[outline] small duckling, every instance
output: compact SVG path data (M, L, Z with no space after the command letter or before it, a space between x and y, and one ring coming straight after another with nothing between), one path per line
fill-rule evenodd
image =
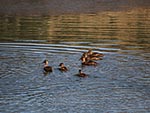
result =
M43 61L44 65L44 71L47 72L52 72L52 67L50 66L48 66L48 60L45 60Z
M101 60L103 59L99 56L94 56L95 54L94 55L90 55L90 53L87 52L83 53L80 59L82 62L84 58L88 60ZM99 54L99 53L98 52L98 54Z
M86 52L84 53L83 53L80 59L81 60L83 60L83 58L87 58L88 57L88 53Z
M79 69L79 74L78 72L77 76L82 77L87 77L88 75L84 73L80 70Z
M96 66L97 64L98 63L93 61L90 61L86 62L82 62L82 65L92 66Z
M94 56L90 56L86 58L89 60L103 60L101 59L103 58Z
M94 52L91 50L93 49L89 49L87 53L88 53L89 56L99 57L103 57L104 55L105 54Z
M59 66L60 66L59 70L63 72L64 70L64 72L68 71L67 67L64 67L66 66L62 63L60 63Z
M97 64L98 63L91 60L86 59L88 58L83 58L82 61L82 65L92 66L96 66Z

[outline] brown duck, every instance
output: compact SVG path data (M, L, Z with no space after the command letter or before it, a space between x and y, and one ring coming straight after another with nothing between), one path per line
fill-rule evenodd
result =
M84 58L88 60L102 60L102 58L98 56L91 55L91 53L86 52L84 53L83 53L80 59L81 60L83 61ZM99 53L98 52L98 54L99 54Z
M63 64L65 63L60 63L59 66L60 66L59 70L63 72L64 72L68 71L67 67Z
M77 76L82 77L87 77L88 75L84 73L80 70L79 69L79 74L78 72Z
M44 65L44 71L47 72L52 72L52 67L48 65L48 60L45 60L43 61Z
M88 53L89 56L94 57L103 57L104 55L105 54L94 52L91 50L93 49L89 49L87 53Z
M97 62L95 62L91 60L90 60L87 58L82 58L82 65L92 66L96 66L97 64Z

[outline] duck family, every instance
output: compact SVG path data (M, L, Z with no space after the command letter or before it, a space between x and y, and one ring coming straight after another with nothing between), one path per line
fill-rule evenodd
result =
M95 66L99 64L95 61L100 60L102 60L102 58L104 55L105 54L94 52L91 50L93 49L89 49L88 51L83 53L80 59L81 61L81 65L84 66ZM52 67L48 65L48 60L44 60L43 62L44 64L44 68L42 69L46 72L52 72L53 70L53 68ZM58 69L62 72L67 72L68 70L68 68L63 64L65 63L60 63L58 66L60 67ZM82 77L87 77L88 75L84 73L83 73L81 69L80 68L78 74L76 74L77 76Z
M91 66L91 65L95 66L99 63L97 63L96 60L102 60L102 57L105 56L101 53L93 52L92 49L89 49L88 52L83 53L80 59L82 61L82 65L86 65Z

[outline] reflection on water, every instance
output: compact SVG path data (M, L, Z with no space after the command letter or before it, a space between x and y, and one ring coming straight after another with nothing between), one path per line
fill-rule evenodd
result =
M46 17L41 16L29 17L13 17L5 16L0 18L1 23L0 38L1 41L29 42L48 43L65 43L73 45L75 44L88 45L95 47L108 48L106 47L113 48L118 48L123 50L130 49L148 49L149 45L149 40L148 39L150 31L149 18L149 10L144 10L138 9L140 10L135 10L127 12L111 12L94 14L72 15L66 15Z
M44 16L22 17L17 16L13 17L8 16L0 17L0 62L1 67L0 70L0 98L1 106L0 108L2 112L31 112L35 113L48 112L82 112L91 113L108 112L112 113L121 112L133 112L140 113L149 111L150 99L149 97L150 93L150 73L149 68L150 64L149 60L150 24L149 25L150 15L150 9L140 9L126 12L103 12L96 14L65 15L55 16ZM79 58L83 52L87 51L88 48L93 48L94 51L105 53L103 60L98 61L99 65L95 67L86 67L82 68ZM47 58L55 70L47 76L43 76L43 66L42 61ZM65 73L58 72L58 63L64 62L67 67L69 67L69 71ZM89 77L84 79L74 76L78 71L79 69L83 69L84 72L89 74Z

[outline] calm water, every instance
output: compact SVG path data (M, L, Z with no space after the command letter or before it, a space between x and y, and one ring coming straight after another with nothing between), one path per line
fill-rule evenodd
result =
M103 12L95 14L86 14L68 15L52 16L12 17L8 16L0 17L0 104L1 102L0 111L2 113L48 113L52 112L75 113L130 113L146 113L150 112L150 69L149 71L150 63L150 44L150 9L138 9L136 10L121 12ZM89 48L93 48L94 51L105 54L103 60L97 61L99 65L95 67L81 67L81 62L79 59L82 53L86 51ZM42 63L44 59L48 59L50 63L49 65L53 66L54 70L53 72L47 75L43 75L43 65ZM57 69L60 62L64 62L69 69L67 73L62 73ZM77 74L79 69L88 74L89 78L80 78L73 75Z

